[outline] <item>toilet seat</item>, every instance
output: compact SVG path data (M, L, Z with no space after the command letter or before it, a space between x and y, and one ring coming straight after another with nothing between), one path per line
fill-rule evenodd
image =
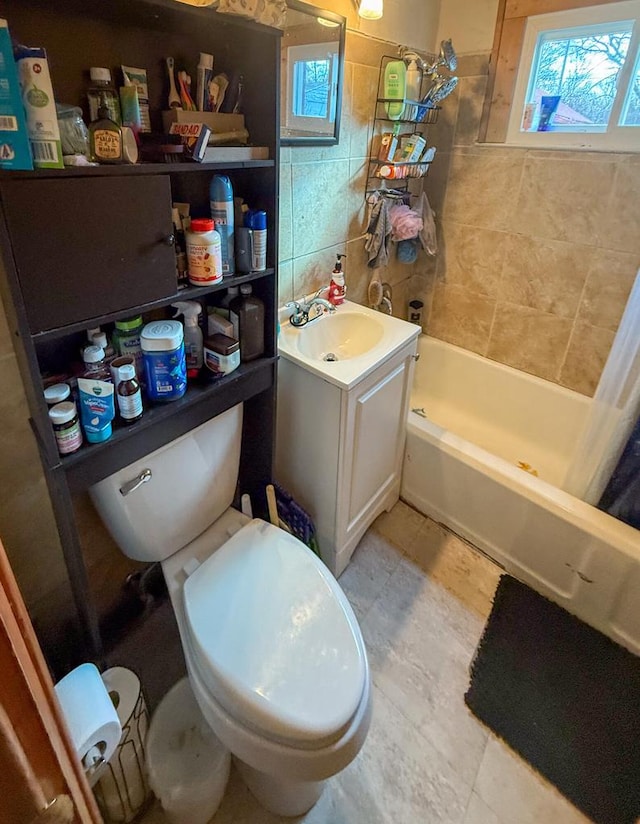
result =
M303 749L321 748L340 738L360 707L368 676L366 655L356 618L340 587L322 562L294 537L257 518L244 526L188 576L183 588L185 624L193 666L211 694L227 712L248 727L271 740Z

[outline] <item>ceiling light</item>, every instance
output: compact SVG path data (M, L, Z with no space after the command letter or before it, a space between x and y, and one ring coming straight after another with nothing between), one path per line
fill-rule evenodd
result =
M358 9L358 13L360 17L373 20L382 18L383 12L383 0L356 0L356 4Z

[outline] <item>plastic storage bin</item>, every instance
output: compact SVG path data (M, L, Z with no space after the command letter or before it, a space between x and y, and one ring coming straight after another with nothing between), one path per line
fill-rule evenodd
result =
M147 759L149 783L171 824L206 824L215 813L222 799L229 776L231 757L229 752L217 738L202 715L193 695L188 679L184 677L164 697L153 715L147 740Z

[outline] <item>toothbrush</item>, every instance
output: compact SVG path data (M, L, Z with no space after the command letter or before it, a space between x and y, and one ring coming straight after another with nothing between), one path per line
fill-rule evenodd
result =
M173 57L166 57L166 64L168 73L170 90L168 100L169 108L182 108L179 95L176 88L174 74L174 61Z
M182 108L188 111L192 111L196 110L195 104L191 98L189 92L190 79L185 71L180 71L178 74L178 81L180 88L180 97L182 105Z

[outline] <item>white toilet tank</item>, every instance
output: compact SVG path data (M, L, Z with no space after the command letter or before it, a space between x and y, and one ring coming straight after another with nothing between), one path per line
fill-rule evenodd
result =
M108 530L125 555L136 560L151 562L162 561L192 541L218 519L233 501L238 477L241 440L243 406L239 404L170 443L102 480L90 489L91 498Z

